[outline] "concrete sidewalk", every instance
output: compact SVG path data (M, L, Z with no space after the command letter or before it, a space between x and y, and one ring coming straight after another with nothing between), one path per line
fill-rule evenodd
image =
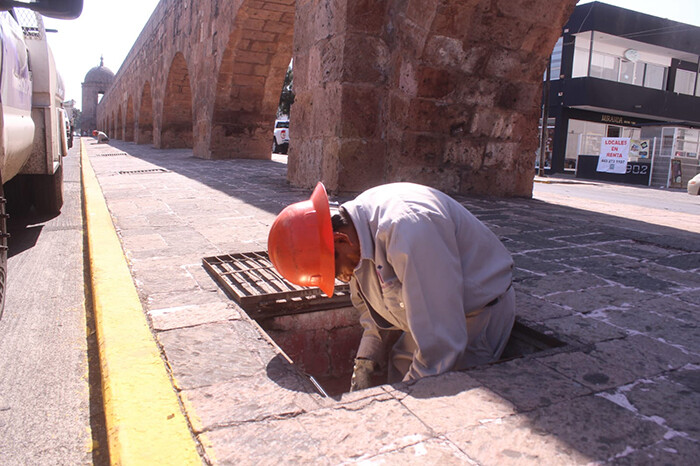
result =
M193 158L191 150L162 150L116 141L100 146L86 139L87 154L105 198L150 326L162 352L203 462L214 464L338 463L357 462L393 464L695 464L700 456L700 329L700 235L693 233L535 200L457 198L499 236L514 256L519 320L561 338L567 346L473 370L424 379L412 385L382 386L336 398L322 398L281 354L279 348L243 310L230 300L202 267L202 257L266 249L267 232L276 214L287 204L308 198L309 191L287 185L285 156L268 161L242 160L211 161Z

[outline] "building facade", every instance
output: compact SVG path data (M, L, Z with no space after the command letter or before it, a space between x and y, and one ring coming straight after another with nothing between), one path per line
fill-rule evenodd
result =
M632 142L628 170L650 175L635 181L628 177L619 181L647 184L654 168L651 159L662 152L672 158L682 158L688 174L697 170L700 139L700 28L598 2L593 2L576 7L554 49L551 59L546 154L545 166L548 173L575 173L586 178L594 160L586 158L599 156L602 138L630 138Z

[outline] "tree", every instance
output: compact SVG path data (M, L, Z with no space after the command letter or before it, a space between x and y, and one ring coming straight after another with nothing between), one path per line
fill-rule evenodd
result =
M81 117L82 113L81 110L73 108L73 117L72 126L75 128L80 128L81 122Z
M293 72L292 61L290 64L286 72L283 86L278 106L278 117L290 114L291 106L294 102L293 81Z

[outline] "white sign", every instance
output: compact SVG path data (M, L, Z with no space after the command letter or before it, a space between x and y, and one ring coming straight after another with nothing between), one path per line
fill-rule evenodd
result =
M630 138L602 138L600 154L596 171L601 172L625 174L628 160L630 144Z

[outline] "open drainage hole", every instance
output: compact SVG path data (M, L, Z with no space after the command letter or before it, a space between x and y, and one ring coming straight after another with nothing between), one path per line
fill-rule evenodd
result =
M359 312L353 307L343 307L326 310L303 313L282 314L275 316L256 319L258 323L296 365L307 375L313 378L328 396L336 396L349 391L355 355L362 335L362 328L359 322ZM516 320L510 339L499 362L565 346L564 342ZM386 373L377 373L373 381L375 386L386 383ZM390 346L398 337L400 332L391 332L397 335L387 335L385 339Z

